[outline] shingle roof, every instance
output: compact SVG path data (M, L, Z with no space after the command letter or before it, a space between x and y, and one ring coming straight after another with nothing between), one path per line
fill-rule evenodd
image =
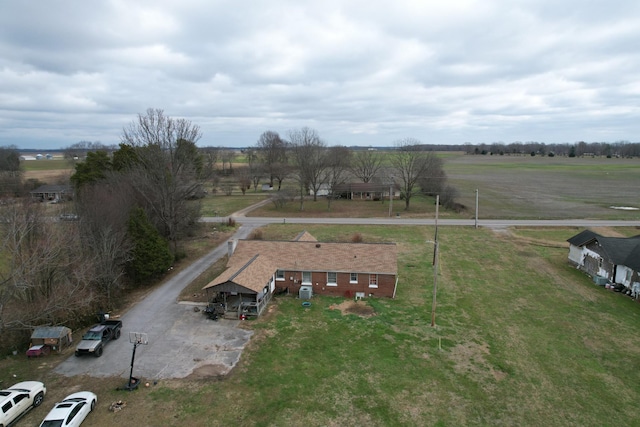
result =
M566 241L575 246L583 246L593 240L597 237L600 237L600 235L592 231L587 229L568 239Z
M296 236L293 240L294 241L311 241L316 242L317 240L315 237L305 230L304 230Z
M571 244L577 246L584 246L594 241L598 243L609 260L617 265L623 265L640 272L640 235L627 238L613 237L602 236L590 230L585 230L567 240Z
M397 275L397 247L395 243L332 243L312 241L279 241L239 240L235 250L228 263L227 270L203 288L205 289L230 280L234 282L255 290L261 290L266 284L271 276L277 269L295 271L344 272Z

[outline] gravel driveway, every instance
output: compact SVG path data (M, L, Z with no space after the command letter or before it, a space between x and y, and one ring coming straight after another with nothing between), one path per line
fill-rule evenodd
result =
M223 319L216 321L209 320L200 312L195 312L192 305L176 302L181 290L213 263L226 254L227 246L226 242L177 274L121 316L123 326L121 339L106 344L104 353L101 358L71 356L56 367L55 372L66 376L87 375L95 377L121 376L128 379L134 345L129 342L129 332L145 332L148 337L148 344L136 346L133 376L150 380L170 378L182 378L192 375L222 375L228 373L237 363L245 346L253 333L238 327L239 321ZM243 224L232 238L245 239L255 226Z

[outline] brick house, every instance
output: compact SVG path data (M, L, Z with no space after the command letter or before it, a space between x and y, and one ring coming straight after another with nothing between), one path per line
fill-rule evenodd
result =
M395 297L397 282L397 248L395 243L349 243L319 242L307 232L302 232L293 241L238 240L229 242L229 258L226 270L203 288L208 292L216 293L217 302L225 305L225 311L244 308L249 314L260 315L274 292L283 291L305 296L314 294L350 297Z

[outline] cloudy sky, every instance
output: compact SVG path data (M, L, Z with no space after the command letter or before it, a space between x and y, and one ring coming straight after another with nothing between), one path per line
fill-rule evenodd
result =
M123 127L151 107L163 109L168 116L188 118L204 131L199 146L253 146L262 132L272 129L285 137L290 130L310 126L330 145L383 146L408 137L435 144L452 144L527 141L556 142L640 140L640 3L636 0L446 0L321 0L226 1L222 0L148 0L44 1L4 0L0 1L0 146L13 144L21 148L60 148L85 140L117 145Z

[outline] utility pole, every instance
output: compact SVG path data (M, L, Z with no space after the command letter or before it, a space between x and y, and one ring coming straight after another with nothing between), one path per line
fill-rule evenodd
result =
M434 265L433 292L432 305L431 322L431 326L435 328L436 322L436 305L437 287L438 265L438 255L439 245L437 241L435 241L434 246Z
M475 191L476 198L475 196L475 227L477 230L478 226L478 203L479 193L477 188Z
M438 265L438 252L439 248L438 237L438 224L439 202L439 194L436 197L436 205L435 228L434 250L433 265L434 274L433 283L432 309L431 318L431 326L435 328L436 314L436 307L437 287Z
M393 216L392 215L392 211L393 195L393 180L390 184L389 195L389 217Z

